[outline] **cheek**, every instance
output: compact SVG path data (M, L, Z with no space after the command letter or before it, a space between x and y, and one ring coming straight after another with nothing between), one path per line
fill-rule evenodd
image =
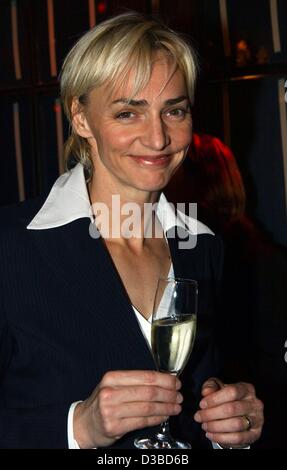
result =
M136 138L136 134L134 130L130 128L125 129L114 126L108 127L107 125L108 130L102 132L102 139L104 143L108 143L109 146L114 149L119 149L127 147Z
M174 141L179 149L182 149L189 146L192 140L192 128L190 127L183 129L178 129L174 134Z
M116 146L120 149L128 149L130 146L136 139L137 138L135 133L130 130L131 131L122 132L124 131L119 132L116 134L114 134L113 139L115 146Z
M186 120L185 122L179 123L175 123L172 125L168 126L168 131L172 141L177 143L179 145L181 144L182 146L189 145L192 139L193 130L192 127L192 121L190 120Z

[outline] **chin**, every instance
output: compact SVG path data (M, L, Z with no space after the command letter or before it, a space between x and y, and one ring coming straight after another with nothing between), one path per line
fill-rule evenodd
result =
M170 178L161 178L160 180L156 181L141 182L143 183L141 185L138 181L135 186L139 189L143 191L147 191L152 192L160 191L165 188L168 184L170 180Z

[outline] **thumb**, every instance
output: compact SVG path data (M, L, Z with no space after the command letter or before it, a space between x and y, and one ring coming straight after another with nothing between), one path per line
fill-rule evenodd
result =
M212 377L213 378L209 378L207 381L206 380L202 386L202 388L201 392L203 397L208 396L208 395L217 391L221 389L224 385L224 384L220 379Z

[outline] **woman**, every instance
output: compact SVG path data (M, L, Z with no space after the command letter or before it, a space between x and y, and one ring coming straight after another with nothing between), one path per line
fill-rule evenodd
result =
M184 159L192 137L191 107L196 65L192 51L178 35L159 23L134 13L128 13L104 22L83 36L66 57L61 76L62 101L73 130L65 151L80 163L56 182L43 206L35 207L33 203L2 213L3 227L1 244L3 279L1 294L2 361L1 416L4 431L1 435L1 447L132 447L134 438L147 433L147 427L157 426L169 416L175 416L175 425L196 445L203 447L208 441L201 436L199 422L208 439L225 446L244 446L259 438L263 421L262 406L251 385L242 383L225 386L219 380L208 378L217 371L213 343L212 318L221 262L221 244L204 225L200 224L196 233L192 219L187 219L188 227L175 220L174 213L161 192ZM149 319L158 278L173 275L198 279L200 289L199 328L192 358L186 368L183 388L177 378L156 371L148 344L150 332ZM187 235L198 239L195 248L179 250L178 237L169 237L170 230L178 224ZM127 209L132 202L137 208L136 236L131 236L127 226ZM145 204L158 202L156 213L144 218ZM107 208L106 219L98 214L100 208ZM145 237L147 225L151 229L152 236ZM115 214L115 196L119 204Z

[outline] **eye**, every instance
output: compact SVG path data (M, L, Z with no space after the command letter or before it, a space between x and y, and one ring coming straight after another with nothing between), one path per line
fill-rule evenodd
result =
M188 111L187 109L183 108L175 108L166 112L167 115L172 117L173 118L184 118L186 115Z
M128 120L134 117L135 115L136 114L130 111L124 111L120 112L120 113L116 115L116 119L123 120Z

